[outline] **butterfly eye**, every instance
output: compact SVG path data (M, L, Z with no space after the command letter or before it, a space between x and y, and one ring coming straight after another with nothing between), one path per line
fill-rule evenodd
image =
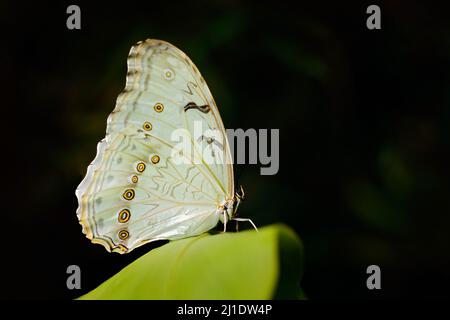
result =
M148 122L145 122L143 125L143 129L147 131L153 130L152 129L152 124Z
M161 113L162 112L164 108L163 104L159 103L156 103L154 107L155 111L159 113Z
M133 183L137 183L138 181L138 176L134 175L131 177L131 182Z
M123 230L119 231L118 235L121 240L126 240L129 236L129 232L126 230Z
M129 220L131 215L129 210L128 209L124 209L119 212L118 221L121 223L125 223Z
M127 200L131 200L133 199L135 195L135 191L132 189L127 189L123 194L123 198Z
M136 169L139 173L142 173L145 169L146 167L145 163L141 162L137 164Z
M160 157L158 155L154 155L153 157L152 155L151 161L153 164L157 164L160 160Z

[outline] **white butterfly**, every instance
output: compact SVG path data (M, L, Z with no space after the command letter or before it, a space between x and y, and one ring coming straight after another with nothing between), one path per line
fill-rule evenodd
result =
M236 210L244 193L235 193L232 159L226 134L219 112L207 85L192 61L179 49L164 41L149 39L132 47L127 61L128 67L125 90L118 96L114 111L108 116L106 137L98 144L96 157L88 168L86 176L76 190L79 205L77 215L84 232L92 242L102 244L108 251L126 253L148 242L164 239L172 240L201 234L215 227L220 219L223 223L225 232L227 220L248 221L256 228L251 220L236 217ZM184 137L183 143L174 142L174 133ZM214 135L205 134L209 129ZM199 123L203 129L197 131Z

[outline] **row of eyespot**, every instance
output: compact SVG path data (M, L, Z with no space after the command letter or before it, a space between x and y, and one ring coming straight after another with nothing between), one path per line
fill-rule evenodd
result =
M122 209L119 213L118 217L118 221L121 223L125 223L129 221L131 214L129 210L127 209ZM133 199L135 196L135 191L132 189L126 189L122 195L124 199L129 201ZM126 240L129 236L129 232L124 229L119 231L118 235L121 240ZM136 169L139 173L141 173L145 170L146 166L145 162L141 162L137 164ZM151 159L151 163L155 164L159 163L160 159L161 158L157 155L153 155ZM138 176L134 174L131 178L132 183L137 183L138 181Z
M120 223L124 223L128 222L131 216L129 209L122 209L119 214L118 220ZM123 229L118 232L118 235L121 240L125 240L129 237L129 233L127 230ZM134 195L134 190L133 193Z
M154 110L159 113L161 113L164 109L164 105L161 103L156 103L154 106ZM151 131L153 127L151 123L146 121L143 125L143 129L146 131Z
M119 223L125 223L129 221L131 214L129 209L122 209L119 213L118 218ZM132 200L135 195L135 191L132 189L127 189L123 194L123 198L127 200ZM118 235L121 240L126 240L129 236L129 232L125 229L123 229L118 232ZM167 69L164 74L166 80L173 80L173 70ZM161 103L156 103L154 106L154 110L160 114L164 109L164 105ZM141 162L137 164L136 170L141 173L145 170L146 166L145 162ZM144 122L143 129L147 131L151 131L153 127L150 122ZM160 161L160 157L158 155L154 155L151 159L152 164L156 164ZM133 175L130 180L134 183L138 182L138 175ZM119 245L124 251L128 250L123 245Z
M122 209L119 213L118 218L119 223L125 223L129 221L131 214L129 209ZM126 200L132 200L135 195L135 191L132 189L127 189L123 194L123 198ZM129 236L129 231L123 229L118 232L118 237L122 240L126 240ZM146 165L143 161L137 164L136 169L140 174L146 169ZM160 103L156 103L154 106L154 110L159 113L164 110L164 106ZM152 124L149 122L145 122L143 125L144 130L148 131L152 130ZM154 155L151 159L152 164L156 164L160 161L160 157L158 155ZM133 175L130 180L134 183L138 182L138 175Z

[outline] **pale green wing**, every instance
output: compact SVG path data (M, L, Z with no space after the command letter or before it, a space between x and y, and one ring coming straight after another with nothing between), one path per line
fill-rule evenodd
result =
M78 216L84 232L93 242L103 244L107 250L125 253L147 242L162 239L177 239L202 233L214 227L219 219L217 208L227 200L232 199L234 192L233 174L230 153L223 124L216 106L207 86L197 69L185 54L168 43L155 40L148 40L132 47L128 60L128 72L125 90L118 97L115 109L108 119L106 138L98 144L97 156L88 168L88 173L76 191L79 202ZM173 136L177 129L182 128L192 152L186 149L186 143L180 149ZM203 131L209 128L220 134L212 139ZM200 135L194 126L203 125Z
M108 118L107 137L111 133L120 131L126 128L134 130L138 133L144 131L148 134L170 142L174 129L185 128L190 132L194 143L198 143L200 137L195 132L194 124L202 124L202 133L207 129L215 129L220 136L215 143L208 145L203 149L205 154L213 148L223 160L218 164L207 163L206 170L210 170L211 175L224 193L230 198L234 196L233 170L231 156L224 126L215 102L205 81L196 67L189 58L180 50L168 43L160 40L149 39L132 47L128 59L128 70L125 90L117 98L116 107ZM200 111L194 108L185 110L186 105L193 102L198 106L209 106L209 110ZM217 147L223 144L222 153ZM202 141L201 145L205 147L206 141ZM199 156L196 152L195 156Z

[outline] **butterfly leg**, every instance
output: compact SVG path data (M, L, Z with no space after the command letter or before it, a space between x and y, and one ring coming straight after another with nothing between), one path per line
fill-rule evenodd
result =
M251 219L245 218L234 218L231 220L246 222L252 223L251 224L256 231L258 232L258 229L257 228Z
M226 227L228 220L227 221L228 217L226 210L225 210L223 214L224 216L224 228L223 232L225 233L226 231Z

